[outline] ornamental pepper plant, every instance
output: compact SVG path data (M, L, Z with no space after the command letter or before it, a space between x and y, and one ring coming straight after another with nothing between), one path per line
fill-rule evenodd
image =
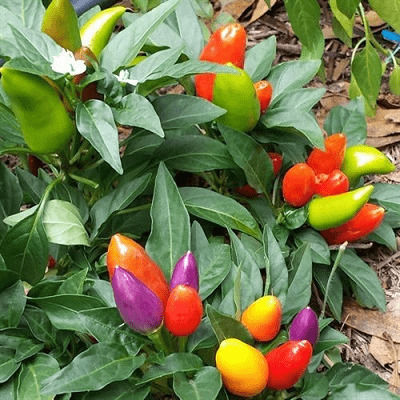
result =
M240 398L340 400L350 398L393 399L386 383L366 368L340 361L340 347L349 340L339 329L344 295L353 296L362 306L386 310L385 295L375 271L357 255L353 242L374 242L396 250L395 229L400 227L400 187L387 183L370 183L372 174L388 174L397 168L382 152L366 145L366 121L361 97L331 110L321 130L312 111L326 90L306 86L321 69L320 59L306 58L277 64L275 36L248 48L245 28L239 22L223 25L210 33L201 19L210 14L210 4L178 0L133 2L133 7L100 3L79 16L83 2L62 0L25 2L23 7L10 0L0 2L0 18L3 22L0 43L0 156L13 155L17 166L9 168L2 157L0 161L0 400L36 399L235 400Z

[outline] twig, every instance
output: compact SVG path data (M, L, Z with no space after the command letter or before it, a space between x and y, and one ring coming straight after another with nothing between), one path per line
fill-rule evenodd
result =
M398 251L391 256L384 260L378 264L377 263L376 269L378 269L378 270L382 268L386 265L392 261L393 261L400 257L400 251Z
M372 247L374 243L370 242L368 243L355 243L349 244L348 243L347 248L362 249L368 249ZM332 245L328 247L330 251L331 250L339 250L341 245Z

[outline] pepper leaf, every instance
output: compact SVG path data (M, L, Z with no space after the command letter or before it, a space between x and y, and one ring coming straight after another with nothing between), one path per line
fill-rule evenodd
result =
M244 68L254 82L264 79L269 73L271 69L271 67L276 55L276 36L272 36L267 39L262 41L247 51L245 57L245 63Z

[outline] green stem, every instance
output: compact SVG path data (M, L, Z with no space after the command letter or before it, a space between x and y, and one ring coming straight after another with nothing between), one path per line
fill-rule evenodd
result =
M347 241L340 246L332 269L327 282L324 299L322 308L321 313L319 319L322 320L325 316L327 301L331 284L334 275L342 257L347 247L348 243Z
M178 337L178 352L186 352L186 349L188 338L187 336L180 336L182 337Z
M163 330L163 325L161 325L157 330L149 334L148 333L148 338L152 341L157 350L162 352L167 355L171 353L171 352L167 343L165 340L165 338Z
M38 210L37 212L39 216L43 211L48 198L52 190L56 185L64 180L65 176L62 174L60 174L57 178L52 181L46 188L43 196L40 201Z
M93 189L97 189L99 186L99 184L90 179L79 176L72 173L69 173L68 176L74 180L78 182L89 186L93 188Z
M82 153L88 148L89 143L90 142L84 141L72 158L70 159L69 164L72 165L77 161L79 160Z
M151 203L147 203L142 205L118 211L115 215L122 215L131 213L139 211L146 210L151 208Z
M22 154L28 154L33 152L28 148L24 147L10 147L12 148L7 148L0 150L0 156L6 154L11 154L15 155Z

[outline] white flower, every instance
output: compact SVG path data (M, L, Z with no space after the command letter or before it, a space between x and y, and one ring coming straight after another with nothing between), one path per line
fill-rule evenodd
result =
M86 71L86 66L83 60L76 60L73 53L70 51L63 48L61 52L58 56L53 56L53 62L51 65L52 70L59 73L64 74L68 74L74 76L82 73Z
M138 80L128 79L129 77L129 71L127 70L121 70L118 76L115 75L120 83L128 83L134 86L135 86L138 84Z

